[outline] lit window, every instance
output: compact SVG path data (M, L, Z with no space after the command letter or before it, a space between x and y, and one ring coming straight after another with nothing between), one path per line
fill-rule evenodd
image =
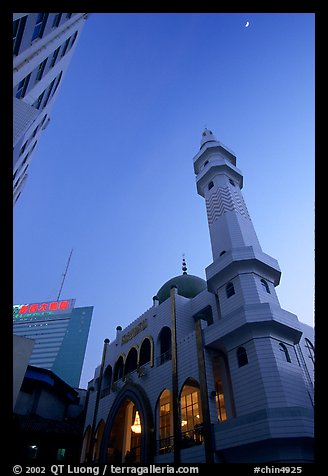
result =
M235 291L234 286L232 282L229 282L226 286L226 294L227 298L229 298L235 294Z
M266 292L270 294L270 290L267 282L265 281L267 280L261 279L261 283L263 287L263 288Z
M36 445L29 445L27 449L28 449L28 451L27 455L28 459L36 459L38 455L39 449L40 448Z
M283 353L286 361L290 363L291 361L289 353L287 348L285 344L281 343L279 343L279 347L280 349Z
M248 363L247 351L246 350L244 347L239 347L237 350L237 354L238 366L241 367L247 365Z

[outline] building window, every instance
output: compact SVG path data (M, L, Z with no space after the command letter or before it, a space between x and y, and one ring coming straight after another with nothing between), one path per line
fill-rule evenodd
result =
M53 67L56 63L58 56L60 48L59 46L54 52L52 58L51 63L51 67Z
M187 381L183 387L180 400L181 404L181 421L182 443L182 448L191 446L203 443L203 423L200 402L200 392L198 383L190 378Z
M60 21L62 16L62 13L57 13L55 16L52 27L54 28L59 26Z
M47 61L47 57L45 60L40 63L36 77L36 80L41 80L42 77L44 72Z
M229 181L231 185L235 187L235 184L233 180L229 178Z
M204 167L203 165L204 169L209 162L207 159L204 163Z
M36 109L39 109L43 99L45 92L44 90L40 95L37 100L33 105Z
M69 48L70 49L71 49L75 42L78 34L78 31L76 31L72 38Z
M158 340L158 344L157 349L159 349L159 356L157 359L157 366L159 366L170 360L171 360L172 356L171 333L171 329L167 327L163 327L159 335Z
M36 459L38 455L39 451L39 447L36 445L29 445L27 448L27 458L30 459Z
M285 344L281 343L279 343L279 347L282 352L283 352L285 360L290 363L291 361L291 359L287 348Z
M218 421L221 422L227 420L227 414L224 396L222 381L221 379L218 379L215 384L216 389L215 394L216 392L216 402L218 417Z
M247 353L246 349L244 347L240 347L237 349L237 353L238 367L240 367L244 366L248 364L248 360Z
M220 254L220 256L224 255L226 252L224 249Z
M65 41L64 45L61 55L62 58L66 53L68 47L69 41L70 43L70 38L69 38Z
M18 155L22 155L25 151L26 147L28 143L28 139L24 144L20 150L20 154Z
M315 359L315 350L313 345L311 341L307 338L305 338L305 347L307 348L308 352L308 356L312 361L314 365Z
M171 407L172 409L171 400L172 400L171 393L167 388L162 393L160 397L159 404L159 433L158 450L159 454L167 453L172 451L173 447L172 435L173 431L172 424L172 416Z
M32 41L33 41L38 38L42 38L47 20L48 18L48 13L38 13L38 14L37 18L32 37Z
M64 448L59 448L57 451L57 461L63 461L65 458L66 449Z
M208 185L208 190L209 190L214 187L214 184L212 180Z
M229 298L235 294L235 291L234 286L232 282L229 282L226 286L226 294L227 298Z
M151 361L151 344L149 339L147 338L145 338L140 348L139 357L139 366L141 366Z
M18 55L25 27L27 16L23 16L13 22L13 51L14 55Z
M114 367L113 376L113 382L115 382L122 378L123 376L123 371L124 365L123 358L121 355L116 362Z
M267 281L263 279L261 279L261 283L263 288L266 292L270 294L270 291Z
M21 81L20 82L17 88L16 94L16 98L19 99L24 97L25 96L28 85L30 79L31 73L30 73Z
M137 368L137 362L138 356L137 351L135 347L132 347L129 352L126 359L124 369L124 375L126 375L136 370Z

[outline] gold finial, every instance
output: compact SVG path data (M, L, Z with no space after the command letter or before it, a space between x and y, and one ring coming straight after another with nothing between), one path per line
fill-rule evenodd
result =
M183 255L182 264L182 268L183 274L187 274L187 267L184 253Z

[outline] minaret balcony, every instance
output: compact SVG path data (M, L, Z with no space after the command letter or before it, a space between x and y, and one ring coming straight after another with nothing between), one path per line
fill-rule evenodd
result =
M236 158L235 154L219 141L207 142L194 157L193 160L195 173L197 174L201 166L208 157L213 156L213 154L218 155L218 156L228 160L232 165L236 166Z
M213 180L216 175L226 175L237 183L241 190L243 186L243 176L240 170L225 159L219 158L213 158L198 174L196 177L196 181L197 191L200 196L205 197L205 190L207 190L208 185L211 180Z
M212 292L216 293L218 288L224 285L235 276L240 273L256 272L273 283L275 287L280 283L281 272L277 260L259 250L255 250L251 245L247 247L235 248L227 252L221 257L208 266L205 271L208 285L208 290Z

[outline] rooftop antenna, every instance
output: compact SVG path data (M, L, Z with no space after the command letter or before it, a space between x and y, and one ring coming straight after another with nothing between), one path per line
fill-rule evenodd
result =
M59 301L61 293L63 286L67 273L71 258L73 251L73 247L72 249L69 256L65 271L63 275L63 277L59 291L57 298L57 301Z

